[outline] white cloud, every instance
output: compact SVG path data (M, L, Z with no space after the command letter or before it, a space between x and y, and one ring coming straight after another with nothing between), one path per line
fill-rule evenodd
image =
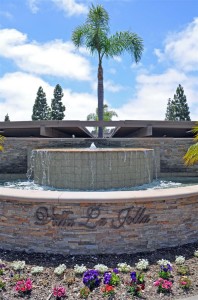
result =
M88 12L88 10L87 6L81 3L81 4L74 0L52 0L56 5L68 15L70 16L75 15L84 14Z
M64 90L64 98L66 102L66 115L65 119L68 120L86 120L87 115L90 113L95 112L95 110L97 106L97 100L96 95L94 95L87 93L78 93L72 92L68 90Z
M79 54L75 53L75 49L71 42L64 42L60 40L55 40L44 44L40 44L35 42L29 42L26 35L14 29L2 29L0 32L0 56L13 60L19 68L23 71L41 75L48 75L62 77L67 77L79 80L90 80L91 76L91 67L89 61Z
M131 68L134 69L138 69L142 68L143 64L142 66L142 63L132 63Z
M88 12L88 9L86 5L82 3L79 3L75 0L47 0L53 2L58 8L62 10L69 16L84 14ZM42 0L28 0L28 4L30 8L33 13L37 13L39 9L39 2L44 1Z
M187 98L188 104L192 107L196 104L197 100L196 89L197 89L196 78L194 77L189 78L186 74L179 71L172 69L170 69L165 72L161 74L142 74L137 77L137 90L136 97L130 100L124 105L118 109L119 119L147 120L164 120L167 106L168 98L172 98L175 93L177 87L180 83L184 87L184 91ZM198 109L196 111L191 109L191 119L197 119L197 115Z
M115 84L113 81L109 80L108 80L104 82L104 86L105 90L115 93L119 92L125 89L126 88L118 84Z
M163 51L159 50L160 49L155 49L155 53L159 59L159 62L165 61L169 61L174 64L176 68L182 69L186 71L197 71L198 67L198 46L197 48L198 42L198 18L195 18L193 22L192 22L182 31L169 35L165 42L165 47Z
M127 88L125 88L125 87L118 84L116 84L111 80L105 80L104 83L104 90L107 91L114 93L120 92L121 91ZM94 82L92 85L92 88L95 92L97 89L97 82Z
M122 58L119 56L114 56L113 58L115 61L120 63L121 61L122 63Z
M7 74L2 78L0 78L0 120L3 120L7 112L12 120L30 120L31 116L32 108L38 88L41 84L50 101L53 93L53 87L38 76L45 74L62 77L69 77L75 80L91 80L91 67L90 62L81 55L88 54L82 49L82 54L76 54L73 46L70 42L54 41L45 44L41 44L34 42L29 42L26 35L14 29L5 29L0 31L0 56L13 60L22 72ZM198 87L198 81L195 72L191 74L188 72L198 70L198 54L195 43L198 43L198 19L196 19L181 32L171 36L166 40L164 49L158 50L155 52L160 59L157 66L147 69L142 65L139 71L135 83L136 95L118 109L111 108L118 113L119 119L164 120L168 98L173 98L177 87L180 83L183 87L190 109L192 121L198 119L197 93ZM66 107L66 119L74 119L85 120L88 114L95 111L97 105L96 92L94 95L87 93L77 93L73 90L64 89L64 96L63 100ZM104 89L115 93L122 91L124 87L116 84L110 80L104 80ZM172 67L166 70L162 70L161 73L154 73L154 69L162 66L161 62L163 59L171 61ZM96 90L97 84L93 83L92 89ZM115 73L114 69L109 72ZM182 50L184 46L185 51Z
M186 28L179 32L169 35L165 42L164 49L155 49L155 53L159 59L157 67L161 67L161 63L167 62L171 63L171 68L164 70L157 74L153 74L153 66L149 69L146 70L142 67L139 74L136 78L136 95L120 108L118 112L120 119L160 120L164 120L166 111L168 98L173 98L174 95L179 84L183 86L184 90L190 110L190 115L192 120L197 120L198 118L197 96L198 84L196 73L194 72L198 70L198 17L194 21L189 24ZM189 72L193 70L193 74Z
M13 17L13 15L8 11L0 11L0 16L4 17L11 20Z
M38 4L39 0L27 0L27 2L32 12L33 14L34 12L34 14L38 12L39 9Z
M109 73L114 75L115 73L116 75L116 71L117 72L115 68L111 68L107 70Z
M4 77L0 78L0 121L3 121L6 114L8 113L11 121L20 121L31 120L32 109L35 101L36 96L39 86L42 86L45 93L48 101L48 105L50 105L53 94L54 87L53 87L39 77L24 73L20 72L5 74ZM76 120L86 120L87 115L91 112L94 112L97 105L97 101L95 96L91 94L85 93L77 93L70 91L72 90L64 89L63 88L64 96L62 100L66 108L66 115L65 119Z
M39 86L42 86L46 94L53 91L52 90L49 85L41 79L35 76L18 72L15 73L5 74L4 77L0 78L0 120L4 120L5 115L8 113L12 121L17 120L31 120L32 109L36 96Z

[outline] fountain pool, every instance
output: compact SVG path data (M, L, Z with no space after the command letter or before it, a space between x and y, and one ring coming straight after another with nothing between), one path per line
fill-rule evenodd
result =
M31 252L43 252L65 254L102 254L109 253L113 254L143 252L190 243L198 240L198 185L193 186L155 190L131 191L61 191L22 190L0 187L0 240L2 249L21 250ZM147 183L152 178L154 170L152 150L146 156L144 150L140 151L144 159L150 157L150 163L146 159L138 166L133 164L131 158L134 154L138 156L135 150L132 154L128 152L116 153L125 167L118 165L114 168L112 163L113 158L106 160L100 169L117 170L115 174L119 177L118 171L123 174L130 172L130 167L136 175L140 166L142 173ZM41 176L41 180L52 180L49 172L47 162L49 156L45 150L38 153L38 159L44 155L45 159L43 165L45 169L44 176ZM55 151L60 168L58 172L61 178L66 167L62 162L60 151ZM91 160L83 158L82 163L83 167L91 169ZM79 165L75 166L75 158L79 153L73 152L74 157L71 171L79 169ZM93 188L93 175L97 177L97 173L89 172ZM55 166L51 165L50 172L57 174ZM36 171L35 176L40 176L39 166ZM93 155L99 156L101 155L93 150ZM82 151L82 155L86 154L89 159L87 151ZM69 158L64 158L64 163L68 162ZM109 155L107 149L103 156ZM79 177L84 177L81 170ZM148 172L148 165L152 166ZM104 178L101 172L100 177Z

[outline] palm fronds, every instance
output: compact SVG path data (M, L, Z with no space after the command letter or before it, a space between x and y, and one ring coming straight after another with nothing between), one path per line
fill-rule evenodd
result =
M3 145L5 138L4 137L0 135L0 151L3 151L4 149Z
M183 158L185 162L186 167L187 166L191 166L198 162L198 143L195 144L189 147L188 151L187 152Z
M196 143L193 145L189 147L187 152L184 156L183 158L185 162L186 167L187 166L191 166L197 163L198 161L198 121L195 126L192 128L192 132L195 134L194 139L197 143Z

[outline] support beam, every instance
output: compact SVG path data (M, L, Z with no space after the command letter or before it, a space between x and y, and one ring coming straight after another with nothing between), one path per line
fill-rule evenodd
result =
M85 127L83 126L78 127L83 131L90 137L94 137L92 133Z
M65 138L63 137L68 138L66 137L70 138L73 137L69 134L65 133L53 128L42 126L40 128L40 134L41 136L52 137L57 138L61 137Z
M126 136L129 137L143 137L152 136L153 130L152 131L152 126L146 126L148 127L141 128L134 132Z

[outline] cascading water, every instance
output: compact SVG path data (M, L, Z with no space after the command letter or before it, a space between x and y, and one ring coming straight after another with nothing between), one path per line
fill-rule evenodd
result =
M145 157L145 162L148 178L148 182L150 183L152 181L151 178L150 170L148 157L147 152L145 149L144 153Z
M31 167L34 171L34 179L35 183L39 182L40 184L44 186L46 185L50 185L50 176L51 172L53 169L53 167L51 167L52 159L51 161L50 151L44 150L46 151L39 151L35 150L34 153L33 167Z
M33 151L31 151L31 153L29 161L29 167L27 171L26 175L28 179L29 180L33 178L34 166L35 152Z
M58 188L77 190L93 190L121 188L130 187L150 183L153 179L153 149L114 148L111 149L107 148L97 148L93 143L90 148L68 149L43 149L35 150L34 169L34 174L35 182L42 185L46 185Z
M156 181L158 178L158 174L157 161L155 150L153 150L153 159L154 165L155 177Z

